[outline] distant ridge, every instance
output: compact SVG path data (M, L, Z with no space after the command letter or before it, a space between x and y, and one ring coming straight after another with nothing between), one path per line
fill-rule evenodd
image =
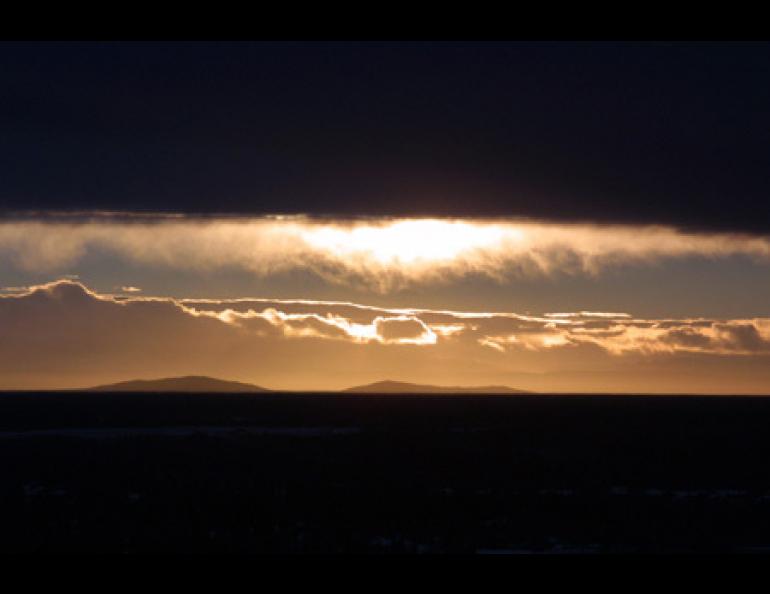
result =
M151 380L133 380L87 388L86 391L107 392L181 392L228 393L267 392L271 390L256 385L201 376L186 376Z
M435 393L444 394L526 394L530 392L523 390L516 389L506 386L474 386L470 387L454 386L441 386L417 384L387 380L349 388L341 391L348 393L404 394L408 393L419 394Z

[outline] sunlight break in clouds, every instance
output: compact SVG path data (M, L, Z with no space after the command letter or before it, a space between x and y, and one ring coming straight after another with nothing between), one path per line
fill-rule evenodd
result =
M229 218L207 219L183 217L109 217L69 220L65 217L29 220L11 220L0 223L0 257L27 272L55 272L71 266L90 253L107 253L140 265L200 271L227 268L245 270L262 277L284 271L307 270L330 282L365 286L382 292L405 285L445 282L475 273L500 281L519 276L551 275L555 273L595 274L608 266L649 263L668 258L698 257L715 258L738 255L770 259L769 238L728 234L687 233L668 227L569 225L527 221L426 219L320 220L299 217Z

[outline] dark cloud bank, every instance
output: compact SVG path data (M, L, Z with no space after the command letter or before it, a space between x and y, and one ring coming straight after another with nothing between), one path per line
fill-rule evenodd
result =
M633 43L5 43L0 46L0 64L5 82L0 93L1 211L94 209L193 212L406 215L524 216L550 219L672 224L687 227L770 233L766 202L770 185L770 43Z

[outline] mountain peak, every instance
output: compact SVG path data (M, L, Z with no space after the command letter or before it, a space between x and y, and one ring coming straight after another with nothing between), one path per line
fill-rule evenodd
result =
M350 393L395 394L424 394L429 393L452 394L524 394L528 392L505 386L441 386L421 384L415 384L391 380L385 380L354 387L343 390L343 392Z
M109 392L207 392L229 393L265 392L270 391L265 388L251 384L202 376L185 376L181 377L163 378L151 380L132 380L88 388L88 391Z

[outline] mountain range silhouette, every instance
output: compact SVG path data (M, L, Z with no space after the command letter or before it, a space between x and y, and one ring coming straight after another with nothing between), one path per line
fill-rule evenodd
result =
M415 384L396 381L386 380L369 384L347 388L342 392L351 393L377 393L381 394L392 393L428 393L451 394L519 394L527 393L526 391L512 388L507 386L442 386L419 384Z
M150 380L133 380L87 388L86 391L107 392L179 392L202 393L261 393L274 391L257 385L202 376L185 376ZM417 393L456 394L523 394L528 392L505 386L441 386L385 380L364 385L355 386L340 391L344 393L397 394Z
M178 392L229 393L238 392L242 393L257 392L267 392L271 390L252 384L225 380L203 376L186 376L151 380L133 380L87 388L88 391L109 392Z

